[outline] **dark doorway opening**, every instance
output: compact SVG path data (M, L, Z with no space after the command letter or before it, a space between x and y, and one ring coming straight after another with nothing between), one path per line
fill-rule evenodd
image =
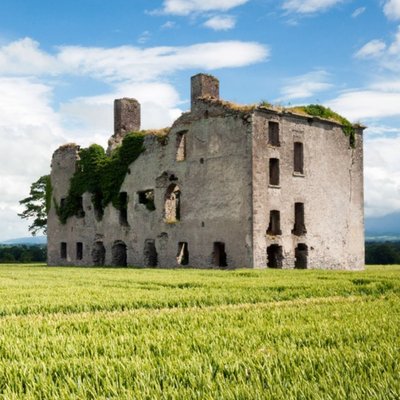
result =
M158 256L155 245L155 241L151 239L147 239L145 242L144 247L144 265L147 267L156 267L158 263Z
M214 266L221 267L227 267L227 256L225 250L225 243L221 242L214 242L213 249L213 262Z
M189 258L188 243L186 242L179 242L178 244L177 263L180 265L188 265L189 263Z
M127 248L124 242L120 241L116 241L112 247L112 265L115 266L123 266L121 267L127 266Z
M305 244L299 243L295 250L295 268L298 269L307 269L308 261L308 246Z
M83 243L81 242L77 242L76 245L76 259L78 260L82 260L83 256Z
M66 259L67 257L67 243L65 242L61 242L60 247L60 255L61 259Z
M267 249L267 266L270 268L282 268L282 264L283 256L282 246L281 246L277 244L271 244Z
M99 241L94 243L91 254L93 264L97 266L103 266L105 263L105 257L106 251L103 242Z

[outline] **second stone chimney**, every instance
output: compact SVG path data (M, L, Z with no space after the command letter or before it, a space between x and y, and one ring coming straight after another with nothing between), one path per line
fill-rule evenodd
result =
M199 97L211 97L219 100L219 83L218 79L211 75L203 74L198 74L191 77L191 104L192 110L197 102Z
M107 153L110 154L112 150L121 144L122 140L127 133L135 131L140 131L141 122L141 118L140 103L136 99L130 98L124 98L120 99L116 99L114 102L114 133L111 137L108 142L108 146Z

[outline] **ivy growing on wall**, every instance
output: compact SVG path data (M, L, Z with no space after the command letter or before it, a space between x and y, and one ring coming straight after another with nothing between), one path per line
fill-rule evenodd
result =
M104 149L99 145L94 144L87 148L81 149L79 153L79 159L76 172L71 179L68 195L61 206L54 201L56 210L61 222L65 223L69 217L74 215L79 216L82 211L82 205L81 198L84 192L90 192L92 195L92 199L96 214L101 219L104 209L110 202L118 209L120 208L119 199L120 188L127 173L129 165L136 160L145 149L143 144L144 140L144 134L140 132L132 132L124 137L121 145L113 151L109 157L106 153Z

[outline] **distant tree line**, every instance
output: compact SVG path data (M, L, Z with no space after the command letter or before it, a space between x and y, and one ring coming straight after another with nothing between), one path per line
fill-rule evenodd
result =
M365 247L365 260L366 264L400 264L400 241L398 242L366 242Z
M0 245L0 263L18 263L41 262L45 262L47 258L47 250L46 245Z

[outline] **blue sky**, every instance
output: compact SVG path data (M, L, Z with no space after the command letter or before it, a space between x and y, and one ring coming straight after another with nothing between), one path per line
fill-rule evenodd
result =
M105 146L112 131L112 101L119 97L136 97L142 104L143 128L157 128L170 125L175 118L189 108L189 80L191 75L200 72L212 73L220 79L222 98L240 103L255 103L266 100L284 105L319 103L329 106L353 121L363 123L369 127L365 133L365 215L381 215L400 210L400 0L66 0L0 0L0 150L2 157L0 168L0 240L27 235L27 224L16 215L19 210L18 201L28 194L30 183L49 171L52 152L62 143L73 142L85 145L96 142Z

